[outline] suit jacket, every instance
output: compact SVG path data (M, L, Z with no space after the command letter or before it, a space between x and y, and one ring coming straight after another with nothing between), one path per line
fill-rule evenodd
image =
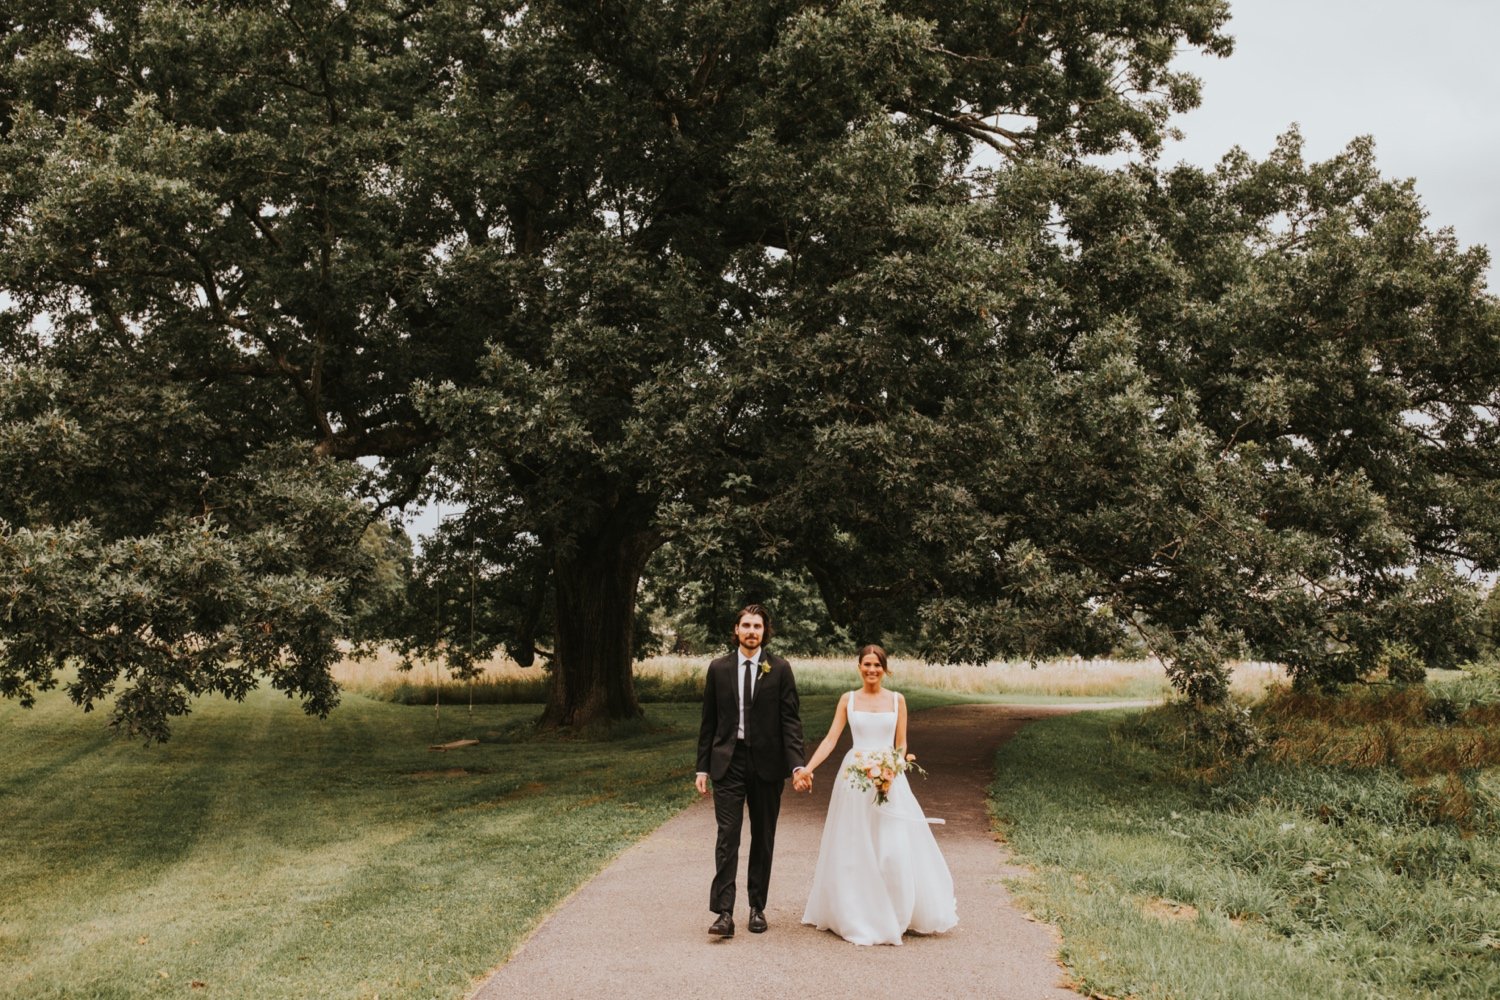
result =
M752 765L758 777L769 782L783 780L805 763L799 697L789 662L762 649L760 666L771 665L768 673L757 673L746 728L746 738L751 750ZM739 651L712 660L707 671L697 755L697 771L706 773L715 781L722 779L730 764L734 750L738 725L737 689L742 682Z

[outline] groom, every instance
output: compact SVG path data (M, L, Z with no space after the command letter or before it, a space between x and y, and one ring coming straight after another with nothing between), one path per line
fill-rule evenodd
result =
M706 795L711 778L717 826L716 871L710 890L710 908L717 916L708 933L725 939L734 935L735 880L744 814L747 806L751 821L747 887L750 932L761 933L768 929L764 913L781 797L786 776L792 774L798 791L811 786L804 772L803 740L797 689L789 663L763 648L772 635L770 615L762 605L750 604L739 612L734 629L739 654L714 658L707 670L697 757L696 788Z

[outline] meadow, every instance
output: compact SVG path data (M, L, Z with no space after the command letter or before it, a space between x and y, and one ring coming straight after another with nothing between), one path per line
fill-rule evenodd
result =
M101 713L83 714L59 692L46 693L32 711L0 701L0 854L5 860L6 889L0 896L0 997L29 1000L168 997L460 997L488 970L501 963L552 908L624 849L690 802L702 659L648 660L638 672L647 715L603 742L537 733L532 726L543 691L542 672L493 662L470 691L426 667L404 673L386 656L338 666L344 699L328 720L311 719L280 694L262 689L241 703L201 698L165 745L149 747L111 735ZM896 661L897 681L915 708L959 700L1156 697L1161 669L1138 663L1017 665L943 668ZM799 661L806 727L815 734L826 727L838 693L853 686L853 665L841 660ZM478 744L442 753L428 748L462 738Z
M1156 660L1064 659L1043 662L1003 661L980 665L931 664L892 656L890 686L910 693L924 692L1021 703L1083 698L1104 701L1167 699L1171 693L1162 666ZM540 702L545 699L546 675L538 668L522 668L500 657L484 663L472 681L455 680L438 664L418 663L408 670L401 669L398 656L382 652L369 659L344 661L335 668L335 676L346 689L384 700L407 704L462 704ZM636 664L635 683L639 698L646 703L698 700L706 657L657 656ZM805 694L839 694L858 685L853 656L845 657L792 657L800 691ZM1245 661L1234 666L1232 685L1238 697L1255 697L1268 686L1286 680L1280 665Z
M694 799L691 784L699 708L695 698L650 702L645 717L601 742L535 732L539 671L530 671L518 686L505 675L491 678L492 693L520 694L510 702L404 704L389 698L416 679L386 663L344 664L344 700L327 720L312 719L274 691L256 691L241 705L219 698L200 699L167 744L151 747L112 736L99 713L84 715L59 692L45 694L31 711L0 701L0 850L7 882L0 900L0 997L29 1000L203 996L246 998L463 996L483 973L501 963L552 908L623 850ZM803 719L814 733L826 726L837 698L808 690ZM658 673L688 690L696 684L686 660ZM914 708L959 697L912 690ZM476 738L474 746L437 753L430 746Z

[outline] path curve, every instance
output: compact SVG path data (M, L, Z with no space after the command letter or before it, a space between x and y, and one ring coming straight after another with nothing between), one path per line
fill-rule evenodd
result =
M1023 915L1001 881L1016 871L992 832L985 801L995 750L1031 719L1112 705L1074 706L949 705L912 714L911 744L930 776L913 783L926 814L947 820L933 829L954 877L960 924L950 932L932 937L907 936L903 947L857 947L799 922L815 864L833 771L825 769L813 794L784 793L767 910L770 931L754 936L745 929L744 877L745 851L742 846L735 938L719 941L705 934L712 917L707 907L715 829L711 798L700 800L625 852L565 901L471 996L471 1000L512 1000L518 998L653 1000L706 996L729 1000L798 995L830 1000L879 996L916 1000L961 996L1005 1000L1078 1000L1079 995L1060 986L1056 931ZM833 760L839 759L851 740L847 728ZM810 734L810 749L821 735Z

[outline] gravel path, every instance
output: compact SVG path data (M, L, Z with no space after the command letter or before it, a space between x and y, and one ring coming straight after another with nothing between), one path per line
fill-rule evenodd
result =
M992 832L984 800L996 749L1029 720L1079 709L965 704L913 713L909 741L930 776L914 780L914 789L927 814L947 821L933 829L954 877L960 923L953 931L934 937L907 936L903 947L855 947L833 934L799 924L815 862L833 771L825 768L812 795L794 793L788 784L783 800L767 914L770 931L754 936L745 929L744 875L745 849L742 844L735 937L720 941L705 934L712 917L707 907L715 829L711 798L697 802L622 855L561 905L504 965L491 974L471 996L473 1000L528 998L639 1000L697 997L731 1000L797 995L824 998L988 998L992 1000L1078 1000L1078 994L1061 987L1054 930L1029 920L1014 904L1001 879L1014 872ZM831 759L837 762L850 739L846 728L841 746ZM808 747L815 746L822 734L808 733Z

